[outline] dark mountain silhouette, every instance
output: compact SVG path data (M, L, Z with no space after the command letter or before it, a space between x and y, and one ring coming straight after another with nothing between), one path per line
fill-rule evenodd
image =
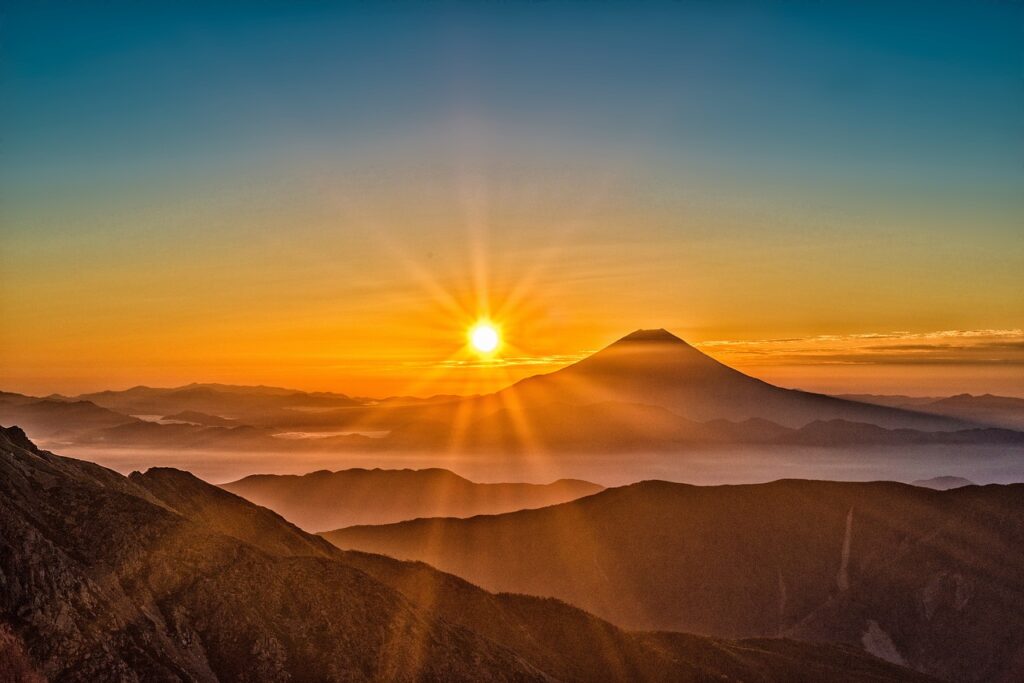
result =
M729 368L664 330L638 330L581 361L549 374L527 378L495 394L462 398L447 396L416 400L401 397L377 401L324 392L303 392L280 388L198 384L174 388L141 387L24 403L19 395L0 394L0 417L25 424L34 437L56 445L269 450L314 450L433 451L439 448L468 452L574 452L671 451L686 447L731 444L834 446L979 445L1024 443L1024 432L1010 432L1019 399L962 396L939 400L874 397L880 405L777 387ZM186 424L140 424L130 415L161 416ZM282 443L281 433L302 433L323 437ZM82 405L110 412L87 416Z
M798 429L783 434L773 439L774 443L805 446L830 447L965 444L991 444L1024 445L1024 432L995 428L980 428L951 431L924 431L908 429L887 429L876 425L837 420L815 421Z
M238 421L192 410L185 410L172 414L163 416L164 421L182 422L205 426L238 426Z
M979 423L1015 429L1024 429L1024 398L996 396L989 394L979 395L962 394L940 399L923 406L923 412L971 420Z
M380 524L422 517L463 517L541 507L571 500L602 491L603 487L586 481L563 479L546 485L518 483L481 484L470 481L450 471L437 468L418 470L357 469L333 472L319 471L304 475L253 475L220 486L225 489L278 513L290 521L307 530L323 530L358 524Z
M579 362L552 373L527 379L495 394L462 398L443 396L418 401L401 397L378 401L325 392L301 392L282 388L200 384L167 389L146 387L46 399L0 393L0 418L25 424L31 436L50 448L120 448L266 452L445 452L490 456L496 454L667 454L740 445L825 448L961 446L965 447L1024 446L1024 433L967 421L962 416L984 417L978 406L982 398L1005 418L1011 406L999 397L954 397L942 400L915 400L905 406L876 405L776 387L725 366L664 330L639 330ZM338 519L325 526L347 526L354 520ZM956 407L965 402L974 407L973 412Z
M383 556L339 550L318 536L306 534L271 511L216 488L183 471L156 467L144 473L133 473L129 478L192 520L276 554L309 554L334 558L357 567L449 622L469 628L522 655L526 660L562 680L689 680L696 672L688 660L695 656L703 660L698 680L750 676L729 661L744 648L756 659L768 654L774 661L761 674L784 680L818 680L822 677L842 680L851 674L836 667L861 667L850 659L850 651L841 648L819 651L798 643L763 639L744 641L737 646L719 641L709 649L709 640L683 634L625 634L611 625L558 601L519 595L493 595L461 579L419 563L400 562ZM665 648L675 656L685 655L672 665L664 660ZM874 670L871 675L891 676Z
M14 633L8 625L0 623L0 680L12 683L46 683L46 679L35 669L25 649L25 645L21 638Z
M183 449L192 448L261 448L272 435L272 431L243 425L234 427L209 426L181 423L162 424L150 421L138 420L132 422L111 427L93 430L79 435L75 443L87 445L105 445L126 447L144 445L151 447L162 447Z
M998 396L990 394L974 395L964 393L946 398L873 395L867 394L842 396L851 400L913 410L919 412L944 416L972 422L977 424L1019 430L1024 429L1024 398Z
M282 681L286 680L561 681L904 681L927 679L847 647L780 640L723 641L670 633L628 633L557 600L492 594L428 567L365 554L343 552L287 523L282 517L178 470L156 469L127 478L90 463L60 457L36 448L18 428L0 429L0 577L0 671L14 671L25 680L100 681Z
M0 398L0 422L9 424L14 423L20 424L37 439L67 439L72 440L90 431L139 422L136 418L104 408L86 400L72 401L34 398L15 394L2 394Z
M275 413L282 410L338 408L361 405L363 401L341 394L322 392L305 392L274 387L256 386L240 386L217 384L192 384L173 388L157 388L141 386L121 391L105 391L79 395L78 400L87 400L112 410L131 415L164 415L187 410L205 413L225 418L247 419Z
M970 444L1024 444L1024 433L985 428L953 417L927 414L910 409L869 404L773 386L723 365L664 330L638 330L575 364L552 373L529 378L495 394L439 404L404 413L382 445L408 450L452 448L467 452L484 451L671 451L683 446L745 443L821 446Z
M0 391L0 403L13 404L19 404L37 402L43 399L39 397L25 395L13 392ZM45 398L52 400L59 400L63 399L57 395L53 395Z
M1000 429L985 429L952 417L926 414L909 409L868 404L774 386L727 367L664 330L639 330L581 361L552 373L529 378L495 394L431 406L427 409L407 412L381 445L403 449L453 448L468 452L545 450L550 452L669 451L692 445L743 444L802 445L824 447L870 446L1023 444L1024 433Z
M413 423L396 429L390 437L378 443L382 446L412 449L441 448L456 445L463 451L529 451L538 449L561 452L672 451L692 446L705 447L740 444L806 446L840 448L863 446L952 445L1024 445L1024 432L995 428L979 428L933 431L901 428L891 429L868 423L837 419L813 421L799 428L788 428L762 418L749 418L739 421L720 419L698 422L686 419L661 407L609 401L585 405L558 403L532 404L524 402L515 408L502 408L489 413L485 409L468 424L456 432L448 421L440 420Z
M0 512L4 531L0 556L5 582L0 594L0 616L21 637L36 667L48 678L77 681L144 680L148 681L281 680L453 679L543 680L543 675L509 651L422 612L396 592L352 567L320 558L276 556L192 522L161 503L144 488L112 472L19 446L18 435L2 444Z
M896 395L856 394L835 394L837 398L864 403L868 403L892 407L906 407L912 409L929 404L941 399L938 397L924 397L918 396Z
M702 487L653 481L609 490L576 501L537 510L461 519L428 519L374 527L352 527L323 535L339 546L425 562L491 589L557 597L628 628L681 630L726 637L783 636L859 644L879 655L955 681L1010 681L1024 677L1024 555L1024 485L973 487L940 492L894 483L846 483L790 480L761 485Z
M875 425L842 420L814 421L796 430L763 419L692 421L656 406L611 401L586 405L524 403L513 409L495 406L494 399L468 399L460 403L398 408L359 408L313 413L285 410L283 416L266 413L256 422L269 423L284 419L283 426L252 426L238 421L189 410L165 416L163 423L124 415L85 401L24 398L29 400L0 402L0 417L23 420L32 436L50 447L60 445L255 451L430 450L455 447L464 451L529 451L535 449L570 452L671 451L693 447L742 444L836 447L955 444L960 445L1024 445L1024 433L994 427L939 431L882 428ZM309 438L283 440L281 433L298 427L310 427ZM330 427L354 430L340 434L322 430ZM469 421L456 416L468 406Z
M948 490L968 486L975 486L974 482L962 477L952 476L939 476L932 478L912 481L910 485L940 490Z
M912 411L854 402L814 393L780 388L737 371L711 358L664 329L636 331L583 360L555 372L526 379L499 393L515 404L542 404L551 403L588 404L611 401L659 406L690 420L701 421L724 419L736 421L759 417L789 427L799 427L816 420L840 419L883 426L919 429L955 429L964 425L950 419L920 414Z

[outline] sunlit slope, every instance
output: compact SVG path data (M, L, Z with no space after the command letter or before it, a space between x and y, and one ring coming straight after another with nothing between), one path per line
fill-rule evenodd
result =
M286 522L281 517L179 470L157 469L127 478L98 466L37 450L18 429L0 429L0 512L0 562L6 579L0 591L0 619L13 627L14 643L26 651L30 665L50 678L72 681L352 680L487 681L891 681L928 680L847 647L781 641L725 642L678 634L631 634L556 600L490 594L462 580L429 568L363 554L342 552Z
M1017 654L1024 646L1024 615L1017 606L1024 603L1024 485L973 487L940 492L894 483L848 483L790 480L761 485L705 487L647 481L545 509L460 520L432 519L375 527L356 527L325 534L335 545L425 562L491 589L558 597L629 628L681 630L730 637L783 635L869 645L875 652L957 681L1011 680L1024 674Z
M357 524L381 524L423 517L464 517L542 507L571 500L603 490L602 486L579 480L562 479L548 484L508 483L475 483L445 469L400 470L356 468L333 472L324 470L302 475L253 475L220 486L257 504L270 508L298 526L311 531L325 530Z

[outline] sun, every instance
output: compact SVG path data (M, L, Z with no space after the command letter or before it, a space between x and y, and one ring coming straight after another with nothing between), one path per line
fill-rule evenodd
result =
M469 344L478 352L487 354L496 350L500 342L500 335L498 329L490 323L485 321L481 321L472 326L468 333Z

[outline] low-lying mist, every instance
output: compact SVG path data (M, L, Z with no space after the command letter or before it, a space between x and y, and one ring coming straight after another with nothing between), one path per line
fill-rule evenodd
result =
M651 478L704 485L766 482L782 478L796 478L853 481L887 480L908 482L943 475L961 476L979 484L1024 482L1024 447L986 446L916 446L896 448L849 448L773 447L705 448L667 453L643 452L600 454L467 454L354 452L254 451L186 450L154 448L106 448L65 445L59 449L62 454L95 462L123 473L157 466L184 469L209 482L222 483L253 474L302 474L318 470L337 470L351 468L446 468L477 482L513 481L543 483L562 478L578 478L613 487Z

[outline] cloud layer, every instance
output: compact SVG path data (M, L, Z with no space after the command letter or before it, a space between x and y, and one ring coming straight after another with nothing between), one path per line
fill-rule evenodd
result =
M1024 365L1024 329L983 329L978 330L947 330L914 333L902 331L840 335L823 335L795 338L751 340L726 340L706 341L694 345L729 365L826 365L831 364L854 365Z

